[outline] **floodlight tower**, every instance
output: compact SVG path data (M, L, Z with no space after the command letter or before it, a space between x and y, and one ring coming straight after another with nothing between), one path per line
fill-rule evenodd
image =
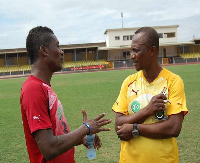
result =
M123 13L121 13L122 23L122 29L123 27Z

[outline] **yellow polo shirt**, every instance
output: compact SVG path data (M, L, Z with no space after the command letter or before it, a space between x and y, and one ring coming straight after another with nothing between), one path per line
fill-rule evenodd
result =
M152 83L148 83L145 78L142 70L136 73L127 77L124 81L122 85L120 93L116 101L113 106L113 111L127 115L133 114L148 105L152 97L160 93L164 90L166 94L167 98L172 104L167 103L166 108L166 115L177 114L184 111L184 116L188 111L186 105L186 101L184 89L184 85L182 79L177 75L164 68L163 69L158 76ZM178 150L176 138L160 139L152 139L140 136L129 141L122 141L121 146L120 159L120 163L178 163ZM155 116L149 116L143 124L149 124L154 123L160 121L156 119L155 120Z

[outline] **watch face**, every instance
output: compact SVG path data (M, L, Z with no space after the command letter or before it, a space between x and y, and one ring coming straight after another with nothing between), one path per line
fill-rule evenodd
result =
M139 135L139 134L138 130L134 129L132 132L133 137L138 137Z

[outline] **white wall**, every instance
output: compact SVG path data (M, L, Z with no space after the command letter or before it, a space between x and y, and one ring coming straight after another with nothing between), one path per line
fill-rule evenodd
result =
M128 35L133 35L136 30L120 30L118 31L108 31L106 37L106 46L109 47L125 46L127 45L130 46L131 44L131 40L127 40L125 41L123 40L123 36ZM115 40L115 36L120 36L120 40Z
M160 38L159 42L162 43L177 42L178 41L177 34L177 27L173 27L169 28L158 28L155 30L159 33L163 33L164 36L164 33L170 33L175 32L175 37L169 38Z
M130 46L131 44L131 40L127 40L125 41L123 40L123 36L129 35L133 35L138 28L121 28L119 29L110 29L106 31L106 46L109 47L115 47L126 46ZM178 40L177 35L177 26L164 26L160 27L154 27L158 33L163 33L164 36L164 33L170 33L175 32L175 37L167 38L160 38L160 43L175 42L179 41ZM115 36L120 36L120 40L115 40Z

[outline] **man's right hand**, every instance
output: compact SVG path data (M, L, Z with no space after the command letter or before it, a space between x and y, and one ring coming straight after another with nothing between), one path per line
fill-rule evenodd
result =
M102 126L106 125L110 123L111 123L112 120L110 119L102 119L105 115L105 113L103 113L98 116L94 119L92 120L88 120L87 118L87 114L84 109L83 111L82 109L83 118L83 122L88 123L91 129L91 134L95 134L100 132L103 131L109 131L112 129L108 128L102 128Z
M158 111L161 111L166 110L165 105L164 99L165 101L167 98L166 96L162 94L158 94L158 95L152 97L152 98L149 103L145 108L147 109L149 116L155 115Z

